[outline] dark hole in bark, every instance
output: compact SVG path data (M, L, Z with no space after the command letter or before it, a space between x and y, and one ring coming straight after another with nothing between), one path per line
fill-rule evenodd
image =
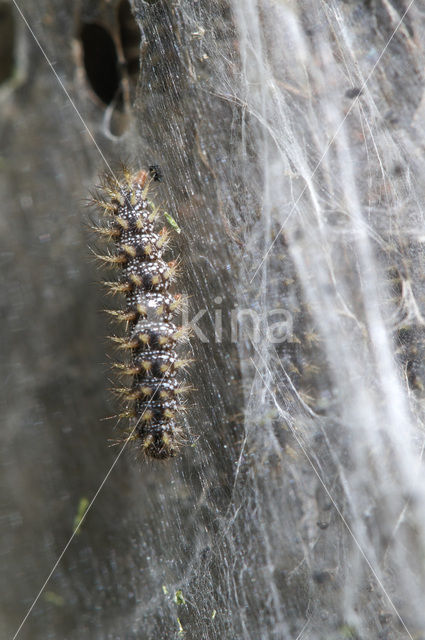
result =
M14 66L15 25L12 4L0 3L0 84L10 79L13 74Z
M117 93L120 86L121 79L118 67L118 59L114 41L107 31L102 26L93 23L83 25L81 32L81 38L84 55L84 64L88 79L96 95L106 104L111 103L113 99L117 97Z
M122 0L119 6L118 15L122 48L126 63L127 69L130 79L138 74L139 68L140 38L140 30L131 10L128 0Z

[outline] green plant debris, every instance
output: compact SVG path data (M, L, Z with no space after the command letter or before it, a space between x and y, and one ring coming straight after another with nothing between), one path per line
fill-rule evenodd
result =
M65 599L60 595L52 591L48 591L44 592L43 597L45 601L58 607L62 607L65 603Z
M184 630L181 623L179 618L177 618L177 621L179 629L179 635L183 635L184 634Z
M175 604L180 605L185 605L186 603L185 599L181 590L178 590L175 592L174 599Z
M162 213L170 225L179 235L181 232L181 230L177 223L171 215L166 212Z
M89 501L86 497L82 497L80 500L77 513L74 519L73 531L78 533L79 534L81 530L80 528L80 524L82 520L89 505Z
M356 638L356 632L355 628L346 624L343 624L339 630L343 638L352 639Z
M211 619L214 620L216 616L217 612L215 609L214 609L211 616Z
M168 589L166 585L162 585L162 590L164 595L168 595L169 591L168 593Z

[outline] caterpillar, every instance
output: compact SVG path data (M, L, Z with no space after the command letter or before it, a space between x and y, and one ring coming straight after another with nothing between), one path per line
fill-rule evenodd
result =
M189 334L187 327L176 327L172 318L182 307L185 301L184 296L170 293L170 285L176 277L178 266L177 261L165 262L163 255L171 237L166 227L156 230L157 222L160 212L148 197L153 177L143 170L134 174L124 167L118 176L107 174L92 199L105 216L107 222L95 227L96 232L113 244L113 250L102 255L96 254L104 263L119 268L120 274L116 280L103 283L112 294L125 294L125 305L122 309L108 311L115 319L125 325L125 336L111 336L112 341L127 355L125 361L115 363L113 367L130 380L130 384L114 390L125 402L125 412L119 415L130 418L130 433L132 438L139 441L143 452L150 458L163 459L175 456L183 439L178 417L184 407L183 396L189 388L178 381L179 371L187 366L190 360L178 357L177 347Z

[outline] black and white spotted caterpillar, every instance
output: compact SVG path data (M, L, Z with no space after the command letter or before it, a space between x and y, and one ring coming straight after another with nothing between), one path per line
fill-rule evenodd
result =
M114 242L113 252L98 257L103 261L120 268L120 276L117 281L104 283L112 293L124 293L126 298L125 309L108 312L126 324L126 335L122 337L115 336L111 339L128 354L127 361L113 365L123 374L131 378L130 386L116 390L126 403L125 415L130 417L130 433L140 441L142 450L148 457L162 459L175 456L182 438L177 416L183 407L181 399L187 389L178 380L177 372L186 366L189 361L178 357L176 347L188 334L187 327L178 328L172 321L174 315L182 306L184 296L171 294L168 289L176 274L177 265L175 261L166 263L162 257L170 236L167 229L155 230L159 211L147 197L151 180L145 171L134 174L124 169L118 178L109 175L105 177L94 200L107 216L106 224L95 228L103 237Z

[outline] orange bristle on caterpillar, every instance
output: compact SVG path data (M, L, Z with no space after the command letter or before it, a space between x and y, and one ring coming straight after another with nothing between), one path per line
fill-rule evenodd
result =
M106 224L95 228L103 239L113 243L113 250L103 255L95 254L102 262L119 269L120 275L115 282L104 282L110 293L125 295L126 303L123 309L109 312L116 320L125 322L126 330L125 336L111 336L113 340L128 357L126 362L113 365L126 379L131 378L130 385L116 390L119 396L125 400L126 406L125 414L131 417L131 432L141 445L141 450L150 458L165 459L176 455L182 438L182 431L176 419L183 409L181 397L186 388L178 380L179 371L184 369L189 361L178 357L176 350L179 343L187 339L188 328L176 326L172 320L174 314L181 308L184 298L179 294L174 295L169 292L170 286L178 274L177 261L164 262L163 255L168 243L169 233L165 227L156 231L155 224L159 211L147 197L151 180L146 171L139 171L133 174L127 169L123 169L118 179L110 174L106 176L94 201L101 211Z

